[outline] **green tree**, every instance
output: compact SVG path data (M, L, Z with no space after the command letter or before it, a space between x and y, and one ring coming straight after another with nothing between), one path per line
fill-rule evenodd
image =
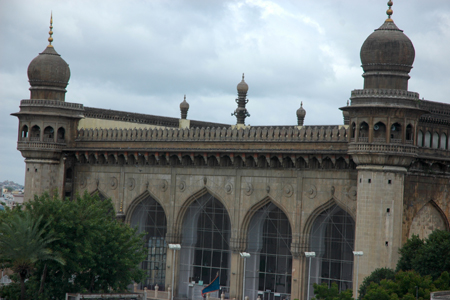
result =
M332 282L330 289L326 283L318 284L313 284L315 297L313 300L353 300L352 295L353 295L352 290L349 289L341 292L340 293L338 287L337 283Z
M51 251L51 245L56 239L53 233L48 231L49 227L49 222L41 226L42 216L35 218L28 212L22 213L15 213L10 217L4 219L0 226L0 260L6 267L10 267L19 277L20 283L21 299L25 299L25 281L32 273L36 264L50 260L54 261L57 265L63 265L64 261L58 252Z
M91 196L86 193L82 196L78 196L74 201L64 201L45 194L25 204L25 209L35 216L40 216L49 221L50 227L55 233L56 240L52 246L53 251L59 252L67 263L63 266L50 261L37 263L36 268L38 272L29 278L28 289L36 294L41 290L41 299L64 299L65 293L82 292L89 292L94 293L116 291L125 291L133 281L140 282L143 276L143 272L139 267L140 262L145 258L145 250L142 236L138 236L135 229L116 220L112 204L109 199L102 201L96 196Z
M386 279L394 279L395 277L395 273L392 269L386 268L379 268L375 270L370 274L370 275L365 278L359 288L358 297L361 299L365 296L367 289L372 282L377 283L377 284L381 282L381 280Z
M442 230L434 230L426 239L422 240L415 235L410 239L407 242L399 251L401 257L397 265L397 271L402 270L416 270L421 276L430 275L434 281L445 271L450 272L450 232Z

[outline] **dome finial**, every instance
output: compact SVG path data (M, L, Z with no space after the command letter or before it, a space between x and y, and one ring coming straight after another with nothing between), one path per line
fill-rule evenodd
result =
M244 80L244 72L242 75L242 80Z
M393 22L392 18L391 20L391 16L393 13L393 11L391 7L392 7L393 3L391 0L389 0L387 4L389 8L388 9L386 12L387 16L388 14L388 19L385 20L388 22Z
M53 30L52 22L53 24L52 15L52 11L51 13L50 24L49 29L50 27L49 35L50 35L48 39L49 43L50 44L46 47L53 47L53 45L51 44L53 41L52 35L53 33L52 28Z

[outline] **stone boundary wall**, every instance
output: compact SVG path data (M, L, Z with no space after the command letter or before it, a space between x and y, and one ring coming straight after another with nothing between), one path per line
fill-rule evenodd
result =
M219 141L233 141L250 142L254 141L275 142L334 142L347 143L347 129L343 126L305 126L301 127L250 127L243 129L214 127L182 129L169 128L163 129L105 129L101 128L89 129L83 129L78 130L76 141Z

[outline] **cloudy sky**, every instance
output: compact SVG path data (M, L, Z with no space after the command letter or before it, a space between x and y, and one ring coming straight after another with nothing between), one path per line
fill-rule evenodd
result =
M118 1L0 0L0 138L0 181L9 179L24 184L24 159L16 149L18 120L9 114L18 111L20 100L29 98L29 87L26 70L30 61L46 48L50 13L53 10L54 46L70 66L71 74L66 100L87 106L176 117L180 116L179 105L185 93L190 106L188 118L192 119L235 124L235 118L230 115L235 110L236 86L244 72L249 87L247 107L251 115L246 124L255 125L296 125L296 112L302 100L307 113L304 125L342 124L342 114L338 107L344 106L352 90L363 88L359 55L360 48L366 37L384 22L387 0L366 0L350 1L338 0L296 1L264 0L138 0ZM416 51L416 58L408 88L428 100L450 103L450 0L398 0L394 2L394 21L413 41Z

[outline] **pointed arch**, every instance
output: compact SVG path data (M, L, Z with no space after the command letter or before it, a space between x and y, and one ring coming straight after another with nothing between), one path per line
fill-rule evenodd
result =
M98 189L96 189L90 193L90 196L98 195L99 199L102 201L103 201L109 198L109 197L106 196L106 193L102 192L101 190L97 188Z
M126 213L126 222L132 227L136 228L139 233L145 233L145 236L143 237L147 253L145 260L141 263L140 267L145 271L145 278L140 284L140 289L146 287L152 289L157 284L161 290L165 290L165 281L167 242L166 243L167 225L167 217L163 207L147 190L133 200Z
M307 243L308 251L313 251L317 255L312 259L311 270L311 285L325 282L330 286L332 282L337 282L340 291L352 288L353 266L353 255L355 236L355 219L334 200L336 199L331 199L313 212L307 222L309 226L305 226L305 235L308 239Z
M183 206L183 212L178 213L179 221L177 225L181 238L180 263L178 275L179 286L178 295L185 298L189 293L189 283L193 281L211 282L219 272L220 286L229 286L231 278L230 274L231 260L230 240L231 236L231 226L230 215L224 203L216 197L205 188L202 189L189 198Z
M415 215L412 220L411 225L409 229L408 237L410 237L414 234L418 235L422 239L426 238L432 231L437 229L450 231L449 221L446 216L444 212L434 200L430 200L420 208Z
M130 224L131 218L133 212L139 204L141 202L147 198L149 197L153 199L160 205L166 217L168 215L167 214L166 210L162 204L157 198L157 197L147 190L145 190L145 191L135 198L132 201L126 210L125 215L125 223Z

